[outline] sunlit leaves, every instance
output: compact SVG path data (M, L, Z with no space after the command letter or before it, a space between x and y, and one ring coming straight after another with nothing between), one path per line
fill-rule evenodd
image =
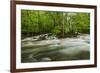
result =
M57 34L63 33L63 35L68 35L70 33L76 33L74 32L83 33L89 33L90 29L90 15L89 13L75 12L61 12L49 11L45 11L29 10L21 10L21 26L22 30L21 28L22 34L23 32L26 33L30 33L31 31L31 34L37 35L39 34L50 33L60 36Z

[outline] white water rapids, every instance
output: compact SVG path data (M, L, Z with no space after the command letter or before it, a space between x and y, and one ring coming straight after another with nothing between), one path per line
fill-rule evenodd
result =
M90 55L89 56L90 52L89 53L90 49L90 36L87 34L82 34L84 35L80 35L76 37L70 38L57 39L57 38L54 39L40 40L37 41L38 36L34 39L33 37L29 37L24 39L20 42L22 42L22 62L34 62L49 61L55 61L74 60L89 59Z

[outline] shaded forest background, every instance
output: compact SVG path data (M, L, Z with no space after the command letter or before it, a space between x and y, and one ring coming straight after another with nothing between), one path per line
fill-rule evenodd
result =
M28 10L21 10L21 32L22 38L26 37L39 35L42 34L47 34L56 35L56 37L61 38L68 37L72 37L78 35L80 33L88 33L89 35L90 31L90 13L74 12L64 12L48 11L44 11Z

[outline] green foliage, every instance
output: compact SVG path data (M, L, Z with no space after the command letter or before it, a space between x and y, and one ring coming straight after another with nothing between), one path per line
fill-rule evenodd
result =
M61 31L61 27L59 26L58 26L54 27L54 29L52 31L52 33L56 35L60 33Z
M52 33L58 36L59 36L63 35L61 36L68 35L70 33L74 35L75 32L82 33L89 33L90 31L90 15L89 13L73 12L62 12L48 11L44 11L28 10L21 10L21 30L22 34L26 34L24 36L27 34L30 34L31 36L36 35L47 33Z

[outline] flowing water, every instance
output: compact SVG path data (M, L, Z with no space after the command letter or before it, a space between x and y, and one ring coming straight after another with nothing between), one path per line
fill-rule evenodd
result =
M52 38L51 36L51 39L47 37L46 38L45 40L39 40L39 36L30 37L26 38L21 41L22 45L21 43L22 46L20 47L22 48L21 51L21 61L25 63L28 62L41 62L56 61L60 61L75 60L83 60L90 59L90 38L89 34L84 34L80 35L76 36L78 37L68 38L58 39L53 36Z

